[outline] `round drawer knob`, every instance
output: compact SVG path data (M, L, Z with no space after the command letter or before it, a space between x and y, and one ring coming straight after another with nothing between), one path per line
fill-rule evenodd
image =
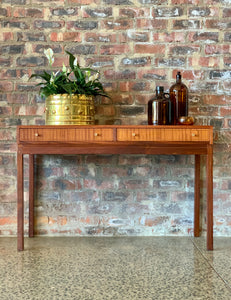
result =
M52 114L56 114L56 111L54 110L52 110Z
M94 135L95 137L100 136L100 134L96 132Z
M65 106L65 110L69 110L69 107L67 106Z
M134 137L138 135L136 133L132 133L133 138Z
M40 135L37 133L35 133L35 136L38 137Z

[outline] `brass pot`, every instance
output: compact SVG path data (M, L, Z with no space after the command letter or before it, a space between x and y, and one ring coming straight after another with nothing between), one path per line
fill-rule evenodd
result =
M90 95L77 95L75 94L71 95L67 94L58 94L56 95L51 95L46 98L45 105L45 121L46 125L66 125L64 124L83 125L94 124L95 120L94 116L95 116L94 96Z

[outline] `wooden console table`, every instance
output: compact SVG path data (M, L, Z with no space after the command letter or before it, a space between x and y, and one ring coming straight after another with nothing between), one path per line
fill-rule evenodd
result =
M39 154L142 154L154 154L195 155L194 221L194 236L200 236L200 230L199 218L200 212L200 155L206 155L207 207L207 250L213 250L213 128L210 126L150 126L135 125L131 126L115 125L92 125L78 126L72 125L38 126L35 125L31 126L17 126L17 185L18 243L18 251L24 250L24 191L23 158L25 154L29 154L29 237L34 236L34 155Z

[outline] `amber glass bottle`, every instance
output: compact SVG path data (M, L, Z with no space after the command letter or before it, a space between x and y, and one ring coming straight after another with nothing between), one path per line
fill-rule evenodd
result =
M171 122L171 103L169 99L165 97L167 93L164 93L164 87L160 86L156 86L156 96L150 100L149 99L148 106L148 124L151 125L169 125Z
M171 124L175 125L179 124L178 119L183 116L188 116L188 89L186 85L182 83L181 78L181 73L177 71L176 79L176 83L171 86L170 89L171 112Z

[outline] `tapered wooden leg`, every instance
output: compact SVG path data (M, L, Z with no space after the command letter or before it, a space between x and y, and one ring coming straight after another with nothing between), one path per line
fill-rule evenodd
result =
M17 155L17 247L18 251L20 251L24 250L24 194L24 186L23 167L23 155L19 153Z
M195 237L199 237L200 233L200 155L195 155L195 176L194 195L194 235Z
M208 151L206 167L207 167L207 250L213 250L213 149L212 145L208 145Z
M34 155L31 155L30 153L29 158L29 237L33 237L34 235Z

